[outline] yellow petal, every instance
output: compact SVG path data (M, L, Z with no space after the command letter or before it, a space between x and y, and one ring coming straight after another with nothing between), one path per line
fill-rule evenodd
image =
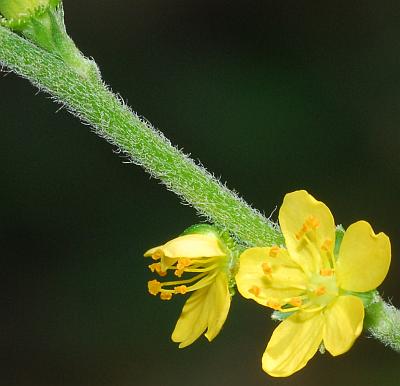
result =
M180 343L178 348L183 348L191 344L202 335L207 328L206 337L210 342L219 333L227 317L231 300L229 292L227 278L225 273L220 273L211 285L207 286L195 291L186 302L172 334L172 341Z
M291 257L307 272L319 272L320 262L320 251L322 244L329 245L332 252L335 239L335 226L333 217L328 207L323 203L318 201L304 190L301 190L286 194L279 213L279 220L285 240L287 248ZM309 220L316 222L316 227L311 231L304 235L308 237L301 237L303 226Z
M185 303L180 317L177 322L171 338L175 342L180 343L178 348L183 348L193 343L196 339L200 337L207 327L208 315L207 310L208 302L208 298L207 296L209 287L204 287L194 292Z
M225 256L225 252L221 248L218 238L211 234L189 234L174 239L164 244L161 248L165 256L173 258L185 257L189 258L204 257Z
M353 344L355 340L360 334L363 328L364 308L362 301L358 297L352 296L341 296L324 311L325 323L323 337L325 348L334 356L342 354L349 350Z
M341 244L337 266L336 273L338 284L341 288L352 291L363 292L374 289L380 285L386 276L389 268L391 257L391 248L389 238L383 233L375 234L369 223L365 221L359 221L349 226L345 233Z
M158 247L154 247L148 250L144 253L144 256L147 257L151 256L159 250L161 250L162 246L156 246Z
M304 286L307 280L305 274L297 264L289 256L286 250L282 248L277 250L276 247L268 248L270 247L258 247L245 250L240 257L240 264L238 272L235 279L239 292L246 298L250 298L265 306L268 299L281 299L294 297L298 296L304 292ZM270 274L265 273L264 263L272 269Z
M322 340L323 332L324 319L321 312L308 313L299 311L282 322L274 331L262 359L262 369L272 376L277 377L285 377L290 375L303 368L314 355L318 349Z
M215 280L212 286L210 287L208 295L209 299L208 320L208 327L207 331L205 335L208 340L211 341L217 336L221 329L227 317L230 307L231 297L229 292L228 281L225 273L220 273Z

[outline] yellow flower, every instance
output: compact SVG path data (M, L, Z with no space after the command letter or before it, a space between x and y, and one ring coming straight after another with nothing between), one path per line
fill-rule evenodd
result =
M279 311L292 313L274 331L262 359L263 370L275 377L287 377L304 367L317 351L322 342L327 350L334 356L347 352L363 329L364 307L360 298L355 293L373 290L384 280L390 264L391 254L389 238L383 233L375 234L367 222L359 221L349 226L343 237L338 255L334 256L335 236L335 224L332 214L326 205L316 200L305 191L296 191L285 196L279 215L279 221L285 240L287 249L275 246L270 248L252 248L245 251L240 258L240 266L236 279L239 292L245 297Z
M161 282L157 280L148 281L148 289L151 295L159 294L161 299L168 300L175 294L193 293L186 302L172 334L172 341L179 343L179 349L191 344L205 332L205 336L209 341L213 340L220 331L226 319L230 306L231 298L229 290L229 274L231 259L231 254L229 250L215 232L209 231L201 233L187 234L174 239L165 244L146 251L145 256L150 256L158 262L148 265L152 272L156 272L161 276L166 276L168 271L173 271L175 276L179 278L185 274L189 274L189 278Z

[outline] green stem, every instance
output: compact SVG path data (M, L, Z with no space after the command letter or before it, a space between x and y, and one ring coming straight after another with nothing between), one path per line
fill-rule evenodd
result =
M72 113L91 125L96 133L117 147L135 163L143 167L154 177L159 179L171 190L181 197L209 220L219 226L230 231L245 245L270 245L283 243L283 238L275 223L266 218L218 181L208 172L172 145L162 134L135 114L96 77L84 77L56 56L38 47L4 27L0 27L0 63L29 80L40 89L49 93Z
M400 352L400 310L397 309L392 305L385 302L379 297L377 301L366 308L366 313L365 326L373 337L379 340L387 346L391 347L394 351Z

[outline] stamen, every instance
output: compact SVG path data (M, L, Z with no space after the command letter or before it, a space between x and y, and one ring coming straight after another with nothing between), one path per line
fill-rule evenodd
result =
M306 221L307 226L312 229L315 229L319 227L320 223L320 222L315 216L311 215Z
M164 254L162 251L163 250L157 250L157 251L153 253L151 257L152 257L153 260L158 260L165 255Z
M260 288L257 286L254 285L247 291L257 297L259 296L260 292Z
M197 264L204 265L211 262L220 261L221 259L221 257L217 256L219 257L213 257L205 259L190 259L193 264Z
M325 294L326 292L326 287L322 285L321 285L315 289L314 292L317 296L321 296Z
M172 293L168 292L161 292L160 295L160 299L163 300L170 300L172 297Z
M182 269L178 269L174 271L174 273L177 277L181 277L184 272L184 270Z
M265 275L270 275L272 273L272 269L270 265L266 262L265 262L263 263L262 264L262 269Z
M277 246L274 246L270 248L269 255L271 257L276 257L278 254L280 250L281 249Z
M305 233L307 233L309 229L307 225L304 223L302 227L295 235L296 239L299 240L303 237Z
M148 289L149 293L155 296L156 295L161 291L161 283L155 279L148 282Z
M323 276L332 276L334 274L334 270L330 268L324 268L326 269L321 269L320 271L320 275Z
M331 239L326 239L323 243L321 247L322 250L328 252L332 251L331 250L332 244L333 243Z
M152 273L153 272L157 272L160 276L164 276L168 273L166 271L162 271L160 263L154 263L148 266Z
M184 271L187 272L207 272L212 270L218 267L220 265L218 264L214 264L207 267L200 267L200 269L198 265L193 265L194 268L185 269Z
M207 286L211 284L212 283L219 272L215 270L214 272L206 274L203 275L206 277L204 277L200 280L191 286L189 286L187 290L190 291L194 291Z
M268 301L267 299L266 306L271 308L275 310L281 310L281 306L279 302L275 300L271 299L269 299Z
M303 224L301 228L295 235L296 239L299 240L308 232L311 230L314 230L319 227L320 223L318 219L314 216L310 215Z
M179 285L181 286L176 286L174 289L176 293L183 294L185 294L186 293L188 289L187 286L183 285Z
M176 266L178 270L184 270L184 269L192 264L192 261L188 258L179 258Z
M196 275L189 279L176 281L164 282L163 281L162 286L172 286L176 285L187 284L195 281L207 275L205 274L207 273L203 273Z
M298 297L294 297L296 298L292 298L289 302L289 304L295 307L299 307L301 306L303 302L301 301L303 300Z

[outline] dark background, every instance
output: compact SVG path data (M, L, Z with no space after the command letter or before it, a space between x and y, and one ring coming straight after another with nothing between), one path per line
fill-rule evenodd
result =
M146 0L90 1L66 1L65 5L67 28L83 52L97 60L106 81L138 112L162 130L176 144L201 162L267 215L280 204L285 193L303 187L331 208L337 222L346 226L360 219L368 220L376 231L383 231L391 237L393 262L387 279L380 289L400 307L398 276L400 166L399 162L400 138L400 6L398 1L335 1L331 2ZM273 379L261 371L261 356L274 326L267 309L236 296L223 331L211 345L203 338L187 349L178 350L169 337L184 301L180 298L165 303L147 294L146 281L150 278L142 252L173 237L198 220L194 211L137 167L128 164L106 143L43 95L38 93L28 82L10 74L1 78L0 227L1 253L0 384L28 386L175 385L325 385L398 385L399 356L374 340L361 337L347 354L337 357L317 355L304 370L286 379Z

